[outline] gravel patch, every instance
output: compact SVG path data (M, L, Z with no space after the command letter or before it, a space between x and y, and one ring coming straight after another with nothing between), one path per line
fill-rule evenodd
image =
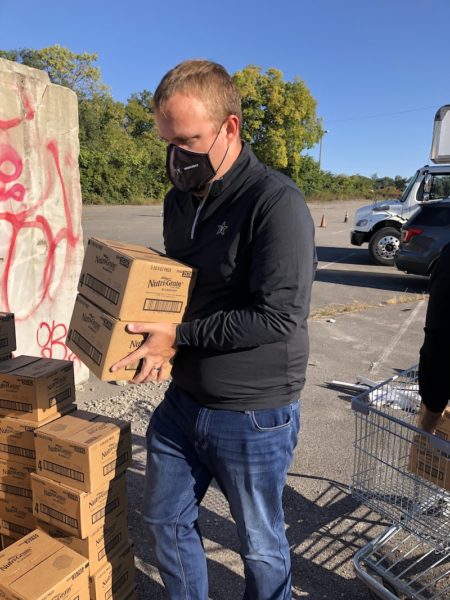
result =
M170 382L167 381L159 384L152 383L137 385L130 384L114 386L116 393L112 395L101 397L94 396L95 389L86 384L87 388L86 392L87 398L77 402L78 406L84 410L97 413L131 422L132 434L144 435L150 418L157 405L161 402Z

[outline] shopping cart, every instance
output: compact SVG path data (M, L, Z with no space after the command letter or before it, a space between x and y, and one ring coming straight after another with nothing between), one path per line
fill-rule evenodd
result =
M352 398L352 405L356 423L354 471L351 492L361 502L384 517L391 525L378 536L356 553L353 561L357 576L367 585L373 598L392 600L400 598L423 600L439 600L450 599L450 493L445 486L450 490L450 442L436 435L431 435L417 428L416 424L420 401L418 390L417 370L416 366Z

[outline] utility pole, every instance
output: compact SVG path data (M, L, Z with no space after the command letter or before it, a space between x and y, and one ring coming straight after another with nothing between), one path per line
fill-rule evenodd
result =
M323 134L320 139L319 146L319 160L318 158L319 171L321 168L322 148L322 140L324 135L330 132L328 131L330 130L325 130L324 129Z

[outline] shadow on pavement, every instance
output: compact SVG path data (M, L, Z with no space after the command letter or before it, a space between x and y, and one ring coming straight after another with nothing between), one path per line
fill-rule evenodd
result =
M291 546L293 583L293 599L308 598L342 598L363 599L367 598L367 588L356 578L351 565L351 558L359 548L375 537L380 531L379 518L352 498L348 487L339 482L331 481L321 477L307 476L291 473L289 477L314 480L319 489L313 502L305 498L289 485L285 491L287 534Z
M352 571L350 560L355 551L375 536L379 529L379 520L372 520L370 511L362 507L351 497L348 487L341 483L322 478L289 473L284 499L287 534L292 556L293 600L308 597L312 599L325 598L367 598L367 590L355 577ZM212 494L206 506L200 508L200 525L205 542L209 547L207 552L210 592L211 600L228 600L243 597L244 583L242 576L227 566L223 559L223 551L230 551L231 560L238 561L239 546L235 525L226 510L226 502L216 486L212 485ZM155 570L153 553L146 539L141 520L141 507L144 477L144 470L140 458L128 472L129 519L130 538L134 541L136 555L138 596L139 600L162 600L166 597ZM313 480L318 490L313 502L295 490L301 485L301 479ZM134 435L134 455L138 456L144 451L145 437Z
M402 292L422 293L427 292L429 283L428 278L403 274L397 271L391 273L347 270L321 269L316 272L315 281L336 284Z
M336 262L340 264L353 264L368 265L374 267L375 265L371 260L367 248L363 248L355 247L351 248L345 247L323 246L316 246L318 260L325 263L332 262Z

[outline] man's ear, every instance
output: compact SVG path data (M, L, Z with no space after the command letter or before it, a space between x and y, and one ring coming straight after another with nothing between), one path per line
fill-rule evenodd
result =
M240 125L239 118L235 115L228 115L226 122L226 134L228 143L230 144L240 137Z

